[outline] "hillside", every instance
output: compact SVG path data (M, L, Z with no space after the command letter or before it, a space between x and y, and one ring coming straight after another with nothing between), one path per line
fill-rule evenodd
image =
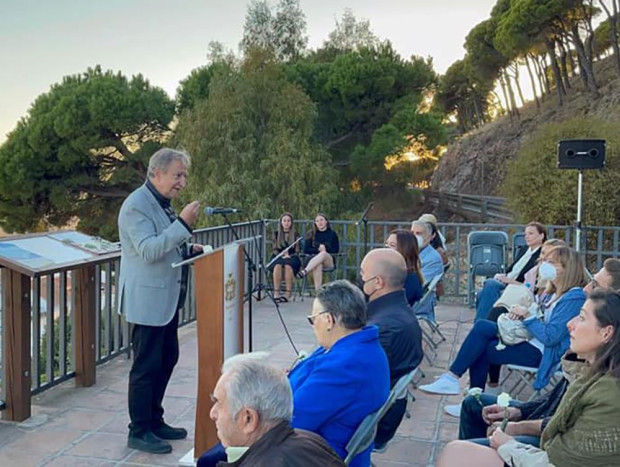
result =
M558 106L556 95L546 97L539 112L534 102L530 102L520 109L521 119L512 121L506 115L476 130L466 134L449 146L433 176L431 186L433 190L492 196L501 196L500 188L506 173L506 162L516 157L520 149L540 125L550 122L560 122L576 116L596 116L605 120L620 121L620 80L617 76L611 59L607 58L595 64L596 76L599 86L600 97L594 101L586 98L579 76L574 76L571 81L572 87L563 106Z

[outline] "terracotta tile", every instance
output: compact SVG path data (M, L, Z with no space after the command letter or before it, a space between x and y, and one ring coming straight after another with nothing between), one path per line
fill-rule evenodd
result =
M43 465L47 467L112 467L116 465L116 461L110 461L94 458L78 457L62 455L45 462Z
M51 420L48 426L53 427L61 427L65 429L84 431L93 431L105 425L117 416L112 412L106 412L77 408L75 408L64 413Z
M44 454L48 455L58 452L82 437L83 433L74 430L68 431L58 430L40 429L36 431L25 433L16 440L5 447L1 452L5 449L11 449L25 451L29 453Z
M79 442L65 453L72 456L95 457L102 459L117 460L121 460L127 457L132 451L126 446L127 442L127 435L100 433L94 433Z
M193 441L181 440L179 441L172 441L170 442L173 448L173 452L163 455L144 453L146 452L135 451L123 461L130 464L141 465L173 466L178 466L181 458L193 448Z
M0 452L0 465L5 466L34 467L42 463L50 455L32 452L26 452L9 448L3 448Z

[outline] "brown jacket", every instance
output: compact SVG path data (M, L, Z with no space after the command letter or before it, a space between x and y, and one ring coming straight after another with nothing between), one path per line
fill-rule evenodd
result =
M291 428L287 421L283 421L274 427L264 435L246 451L244 455L234 462L218 462L217 467L250 467L305 467L312 466L335 467L344 467L344 463L323 438L316 434L305 430Z

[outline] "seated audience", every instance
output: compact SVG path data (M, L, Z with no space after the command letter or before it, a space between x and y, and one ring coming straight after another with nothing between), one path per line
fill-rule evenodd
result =
M536 265L542 244L546 241L547 233L546 228L541 224L537 222L530 222L525 228L525 239L527 247L520 249L513 263L508 269L506 274L496 274L493 279L488 279L484 282L482 290L478 294L476 308L476 320L486 319L494 304L500 296L506 285L514 283L523 283L525 274Z
M407 273L404 286L407 301L411 307L413 305L423 297L423 290L424 278L421 271L421 264L419 258L418 247L416 237L409 231L402 229L397 229L390 232L385 244L386 247L395 250L402 255L405 260L407 269Z
M398 252L388 248L374 250L368 253L363 260L360 267L362 290L370 298L367 305L368 323L379 327L379 340L387 356L390 370L390 388L394 386L399 379L414 370L420 363L423 357L421 330L417 318L412 312L406 300L403 288L407 271L405 260ZM375 450L382 451L395 433L406 411L407 398L405 397L396 401L379 423L375 439ZM411 236L410 232L403 231Z
M620 294L614 290L594 290L577 316L570 320L567 326L570 334L570 348L587 362L582 375L570 384L553 417L530 424L529 431L540 435L540 448L519 442L507 433L513 431L509 422L505 432L498 428L491 435L489 447L463 441L455 441L448 444L438 460L437 467L460 465L463 459L467 459L469 464L484 467L501 467L507 465L513 467L598 467L620 465L620 429L617 424L620 419Z
M285 212L280 216L278 228L274 235L273 250L273 258L282 253L283 253L273 264L274 301L279 302L288 302L291 298L294 276L300 271L301 263L299 256L299 243L290 248L297 238L295 232L292 214ZM280 288L283 278L285 282L286 294L281 297Z
M366 304L362 292L347 281L339 280L321 286L313 303L312 312L308 319L313 328L319 347L309 356L301 361L289 374L294 401L293 427L305 429L321 435L343 459L347 456L346 445L364 418L381 407L388 397L390 384L388 361L379 339L379 329L375 326L367 326ZM351 466L369 466L372 445L352 460Z
M291 390L285 374L280 370L263 362L265 354L240 354L226 360L222 368L222 373L212 394L213 405L210 414L211 419L215 422L218 436L228 455L228 462L219 462L218 466L285 467L305 467L310 465L345 466L343 462L323 438L314 433L304 430L291 428L290 424L293 413L293 400Z
M535 266L528 271L525 275L525 282L533 285L532 289L536 302L540 305L544 304L549 300L549 295L546 291L546 280L539 277L538 272L539 264L546 260L546 257L549 251L556 246L566 246L565 242L559 239L549 239L542 244L540 255ZM487 392L496 392L496 388L498 388L501 368L501 365L490 365L489 372L489 380L487 384ZM507 313L509 309L504 306L494 306L489 313L486 319L496 322L501 314Z
M511 401L510 420L514 422L536 420L552 416L556 409L568 386L578 375L583 365L574 353L569 351L562 359L562 369L564 377L550 392L532 401L525 402ZM460 409L460 416L459 439L467 439L479 444L488 445L489 441L485 434L491 423L502 419L503 415L497 404L497 395L483 394L478 397L467 396L464 400ZM586 286L584 291L588 296L597 288L620 290L620 259L609 258L604 263L602 268ZM516 439L538 447L539 437L530 435L517 435ZM525 432L528 424L522 423L516 429L520 432ZM548 240L543 247L541 257L546 258L545 246L552 240Z
M323 268L332 268L336 265L333 255L339 253L339 242L338 235L333 231L327 218L324 214L318 213L315 219L312 230L306 239L304 247L304 253L308 255L312 255L306 266L299 271L298 277L303 277L312 272L314 286L316 291L321 286L323 278Z
M538 368L534 389L539 390L546 386L569 345L569 336L565 324L577 315L586 298L582 288L585 284L585 270L582 258L578 253L567 247L555 247L549 252L547 261L541 265L540 272L549 282L548 291L552 296L546 305L542 307L543 317L539 318L528 309L521 307L512 308L511 319L520 319L532 337L529 341L509 346L502 350L497 350L498 338L498 327L496 323L486 320L477 320L463 343L450 369L431 384L420 386L420 390L437 394L460 394L459 379L469 370L470 386L485 389L489 364L513 364Z

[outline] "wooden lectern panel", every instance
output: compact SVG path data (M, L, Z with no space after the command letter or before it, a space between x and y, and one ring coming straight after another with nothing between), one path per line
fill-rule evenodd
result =
M210 396L220 376L222 363L227 356L226 351L236 353L243 352L244 339L243 304L244 263L242 245L232 245L196 260L194 264L195 292L198 350L198 382L196 410L194 456L198 457L208 449L219 442L215 425L209 415L211 407ZM230 268L231 262L227 253L236 255L233 263L237 273L228 273L229 277L225 277L226 262ZM226 345L225 338L227 334L232 341ZM225 307L227 302L229 306L227 316ZM236 325L237 329L229 328Z

